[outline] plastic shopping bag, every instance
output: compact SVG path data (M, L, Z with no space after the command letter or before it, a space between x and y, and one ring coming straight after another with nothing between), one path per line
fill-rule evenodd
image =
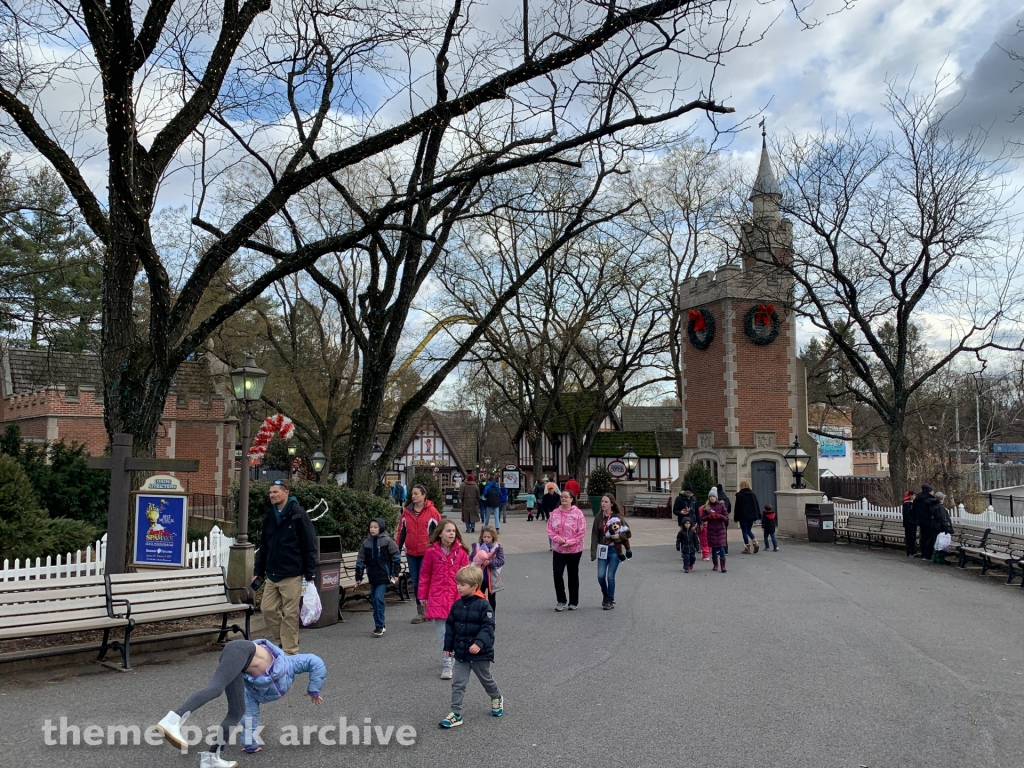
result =
M950 533L940 532L936 538L934 550L942 552L948 552L951 547L951 537Z
M304 581L300 611L300 619L302 626L309 626L316 623L319 619L322 611L322 604L318 593L313 583Z

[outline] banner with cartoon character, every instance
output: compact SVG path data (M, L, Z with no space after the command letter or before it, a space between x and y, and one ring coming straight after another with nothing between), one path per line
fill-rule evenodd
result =
M183 495L153 495L140 493L136 495L135 518L135 538L133 563L137 565L175 567L185 567L187 531L187 497Z

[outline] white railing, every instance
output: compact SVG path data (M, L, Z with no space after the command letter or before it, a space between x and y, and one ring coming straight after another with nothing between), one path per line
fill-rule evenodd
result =
M12 565L9 560L4 560L0 569L0 582L19 580L58 578L70 578L103 574L106 554L106 533L95 544L71 554L22 561L16 558ZM227 567L230 547L234 539L224 535L219 527L214 526L207 537L186 544L186 567L197 568L216 566Z
M1000 515L990 506L981 514L973 514L965 510L962 503L949 510L952 522L983 528L988 528L998 532L1024 536L1024 518L1011 518ZM865 498L858 503L835 506L836 524L845 523L850 514L857 514L870 517L895 519L902 520L902 506L878 507L870 504Z

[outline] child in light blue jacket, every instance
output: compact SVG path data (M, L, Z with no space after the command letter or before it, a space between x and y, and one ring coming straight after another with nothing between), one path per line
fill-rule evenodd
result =
M266 639L252 640L234 640L226 644L214 675L204 688L191 695L181 707L168 713L157 726L169 743L187 754L189 744L181 734L181 727L192 711L224 693L228 701L228 712L221 724L214 752L200 752L202 768L234 768L238 763L221 758L220 753L232 728L243 722L242 743L246 753L251 754L261 750L258 734L260 705L282 698L290 689L297 675L309 673L307 692L315 706L323 702L320 692L327 675L326 666L321 658L312 654L288 655Z

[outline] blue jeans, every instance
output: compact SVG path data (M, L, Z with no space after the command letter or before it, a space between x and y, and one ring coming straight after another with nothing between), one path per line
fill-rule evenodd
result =
M684 567L688 569L694 567L696 559L696 552L684 552L682 556L683 557Z
M769 538L770 537L774 548L777 549L778 547L775 532L764 532L764 545L767 550L768 546Z
M607 599L614 599L615 591L615 576L620 561L617 553L614 547L609 546L607 559L597 561L598 580L603 594Z
M385 599L387 584L375 585L370 585L370 596L373 609L374 624L375 628L385 626Z
M418 593L418 582L424 556L412 556L407 553L406 555L409 574L409 580L413 597L416 599L416 603L419 604Z
M500 509L497 507L483 507L481 513L482 524L486 526L490 524L491 517L493 513L495 528L500 530Z
M726 552L724 546L711 547L711 556L713 561L717 561L720 557L724 563L726 556Z
M744 544L746 545L757 540L752 531L753 522L741 522L741 527Z

